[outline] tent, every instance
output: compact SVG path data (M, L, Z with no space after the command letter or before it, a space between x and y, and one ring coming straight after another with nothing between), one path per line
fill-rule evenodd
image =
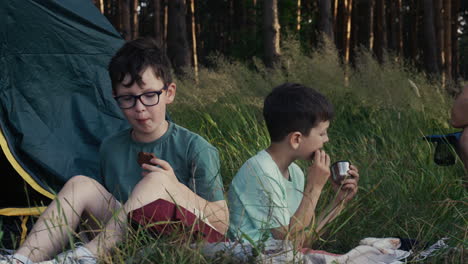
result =
M93 4L91 0L80 1L72 0L2 0L0 4L0 94L0 163L1 167L0 210L0 223L5 231L9 216L38 215L43 205L47 205L68 178L78 174L87 175L99 181L98 154L99 145L106 136L126 127L127 123L112 98L110 80L107 73L107 65L110 58L124 42L119 34Z

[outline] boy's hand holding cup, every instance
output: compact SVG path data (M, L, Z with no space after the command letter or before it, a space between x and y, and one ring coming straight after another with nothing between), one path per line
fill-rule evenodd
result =
M341 160L343 161L338 161L332 164L331 168L332 178L333 185L334 189L339 191L338 198L341 202L342 200L349 201L356 194L357 190L357 185L359 178L359 174L357 168L348 161Z
M341 160L343 161L338 161L332 164L331 169L332 180L337 184L341 184L346 178L351 177L352 177L348 172L350 169L350 165L351 165L349 161Z

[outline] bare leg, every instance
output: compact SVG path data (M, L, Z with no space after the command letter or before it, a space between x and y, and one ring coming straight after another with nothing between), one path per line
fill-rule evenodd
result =
M200 211L205 211L207 201L197 195L186 186L180 183L169 180L166 175L159 173L151 173L146 176L136 185L127 201L120 212L115 217L110 220L103 231L94 239L89 243L85 245L95 256L104 256L125 236L128 226L127 214L133 210L137 209L158 199L162 199L173 202L189 210L195 208ZM211 222L210 216L207 216Z
M464 165L466 171L468 172L468 128L465 128L463 131L459 141L458 149L460 156L461 159Z
M86 176L75 176L68 181L38 220L23 244L15 253L28 257L31 261L36 262L50 258L60 251L73 233L80 221L82 214L86 211L98 221L106 222L111 216L113 211L117 209L120 205L110 193L100 184L96 181Z

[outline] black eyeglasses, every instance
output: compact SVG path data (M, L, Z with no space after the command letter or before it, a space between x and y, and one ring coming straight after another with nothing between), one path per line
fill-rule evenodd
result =
M162 90L143 93L139 95L125 95L114 97L114 98L117 102L119 107L122 109L128 109L133 107L136 105L137 99L145 106L153 106L158 104L159 103L159 99L162 92L168 88L167 85L163 85L165 86L161 89Z

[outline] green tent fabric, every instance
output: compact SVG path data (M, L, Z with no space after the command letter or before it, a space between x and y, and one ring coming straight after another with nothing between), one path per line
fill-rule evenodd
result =
M11 206L28 206L25 196L25 190L34 190L41 197L51 197L51 193L57 192L70 177L79 174L87 175L99 180L98 151L100 143L105 137L126 127L127 124L112 97L110 81L107 72L107 65L110 58L124 42L119 34L93 4L91 0L1 0L0 6L0 140L2 151L0 158L1 168L0 209Z

